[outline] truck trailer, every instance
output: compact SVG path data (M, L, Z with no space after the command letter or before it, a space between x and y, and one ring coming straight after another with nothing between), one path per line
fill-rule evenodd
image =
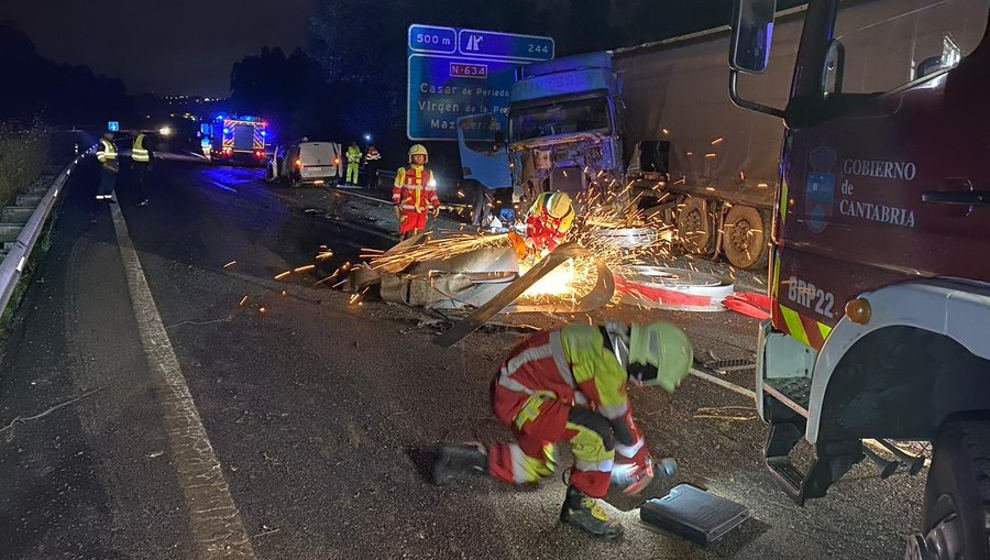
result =
M778 183L777 165L783 129L780 120L736 110L725 90L729 26L635 47L577 55L520 67L511 92L507 134L491 134L495 142L468 141L479 132L498 125L493 115L469 116L460 121L461 154L466 177L489 187L512 186L512 200L524 205L542 191L559 190L576 196L595 188L613 195L620 203L638 199L639 207L662 206L666 218L677 225L682 246L690 253L715 257L723 253L733 266L756 269L766 261L770 213ZM800 8L781 14L776 36L793 42L775 50L769 77L745 82L750 95L767 103L782 103L786 96L800 28ZM510 173L499 174L497 159L505 157L500 151L507 150Z

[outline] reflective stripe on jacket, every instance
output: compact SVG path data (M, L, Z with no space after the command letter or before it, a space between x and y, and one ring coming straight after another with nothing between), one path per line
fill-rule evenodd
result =
M132 161L145 163L150 162L150 153L143 145L146 135L142 133L135 138L132 148Z
M96 154L97 158L100 163L106 163L109 161L115 161L117 158L117 153L115 145L110 141L104 138L100 138L100 146Z
M393 203L399 206L402 211L421 213L426 211L430 207L436 208L440 205L431 171L419 165L412 165L407 168L399 168L396 174L393 191Z
M381 153L376 149L372 149L374 150L369 150L365 156L366 161L377 161L381 159Z
M503 364L497 376L493 406L496 416L504 423L511 424L534 394L549 394L569 407L577 405L586 407L609 419L615 433L617 451L631 458L645 448L642 436L633 419L626 391L627 373L606 344L607 338L597 326L575 325L555 331L537 333L515 348L510 356Z
M362 155L360 148L356 146L350 146L346 153L346 159L349 164L355 164L360 163Z

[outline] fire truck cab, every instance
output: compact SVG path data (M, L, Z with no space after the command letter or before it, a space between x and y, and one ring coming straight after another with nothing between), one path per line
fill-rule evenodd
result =
M928 475L921 527L908 540L907 558L990 559L990 222L990 40L986 31L990 0L821 0L809 2L797 50L792 87L786 107L769 107L747 100L738 76L766 72L774 37L775 0L736 0L731 45L729 95L738 106L784 119L786 129L781 160L781 186L776 198L769 274L773 317L761 326L756 406L769 427L764 457L771 473L797 503L820 497L863 456L864 438L931 441L935 454ZM796 468L789 454L802 437L814 447L814 457L807 469Z

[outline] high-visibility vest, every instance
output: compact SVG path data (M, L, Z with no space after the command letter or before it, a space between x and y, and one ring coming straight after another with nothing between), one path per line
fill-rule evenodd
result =
M435 208L441 206L437 195L435 182L431 171L426 169L422 166L413 165L408 168L402 167L397 171L393 191L393 203L400 206L401 211L421 213L426 211L430 205Z
M99 162L104 164L113 161L117 161L117 153L116 148L112 142L104 138L100 138L100 146L96 154Z
M360 148L356 146L350 146L346 152L346 156L348 163L353 164L360 163L362 155Z
M381 159L381 153L376 149L370 149L367 153L365 157L366 161L377 161Z
M145 163L150 162L150 152L144 148L143 143L146 135L142 133L135 138L132 149L132 161Z

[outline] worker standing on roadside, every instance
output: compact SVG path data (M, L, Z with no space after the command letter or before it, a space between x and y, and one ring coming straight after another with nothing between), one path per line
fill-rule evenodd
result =
M108 131L99 139L99 146L96 155L98 160L101 165L101 177L96 196L96 200L105 201L109 202L113 200L111 193L114 191L119 171L118 153L115 145L113 142L113 133Z
M346 183L357 187L358 183L359 168L362 158L362 152L356 141L352 141L346 153L347 164L346 177Z
M440 202L437 195L436 183L431 171L425 168L428 158L427 148L420 144L414 144L409 151L409 166L397 169L393 190L394 213L399 220L399 229L400 239L404 240L426 229L428 211L432 208L434 219L439 215Z
M135 138L132 147L132 166L138 194L138 206L147 206L149 203L145 190L145 181L151 165L152 153L145 144L147 137L145 133L141 132Z
M460 474L486 474L504 482L529 485L554 474L554 442L569 442L575 459L560 516L561 521L577 527L598 538L614 539L623 535L622 525L608 517L596 500L607 495L615 467L627 495L641 492L653 478L653 459L640 431L634 422L626 390L627 378L644 385L659 385L672 392L687 375L693 358L692 346L681 329L668 323L636 324L609 323L604 326L574 325L533 335L516 347L504 362L492 383L492 405L496 418L511 429L517 438L514 444L494 444L486 450L477 445L443 446L433 468L434 483L444 485ZM661 461L667 475L672 476L676 469L673 459Z
M368 188L375 188L377 185L377 175L382 155L373 144L369 144L365 157L366 167L366 179Z
M570 198L567 194L557 191L540 193L536 199L530 209L526 219L526 234L524 238L513 232L510 237L518 257L522 259L529 255L541 257L547 252L554 250L563 240L567 233L572 229L576 213Z

